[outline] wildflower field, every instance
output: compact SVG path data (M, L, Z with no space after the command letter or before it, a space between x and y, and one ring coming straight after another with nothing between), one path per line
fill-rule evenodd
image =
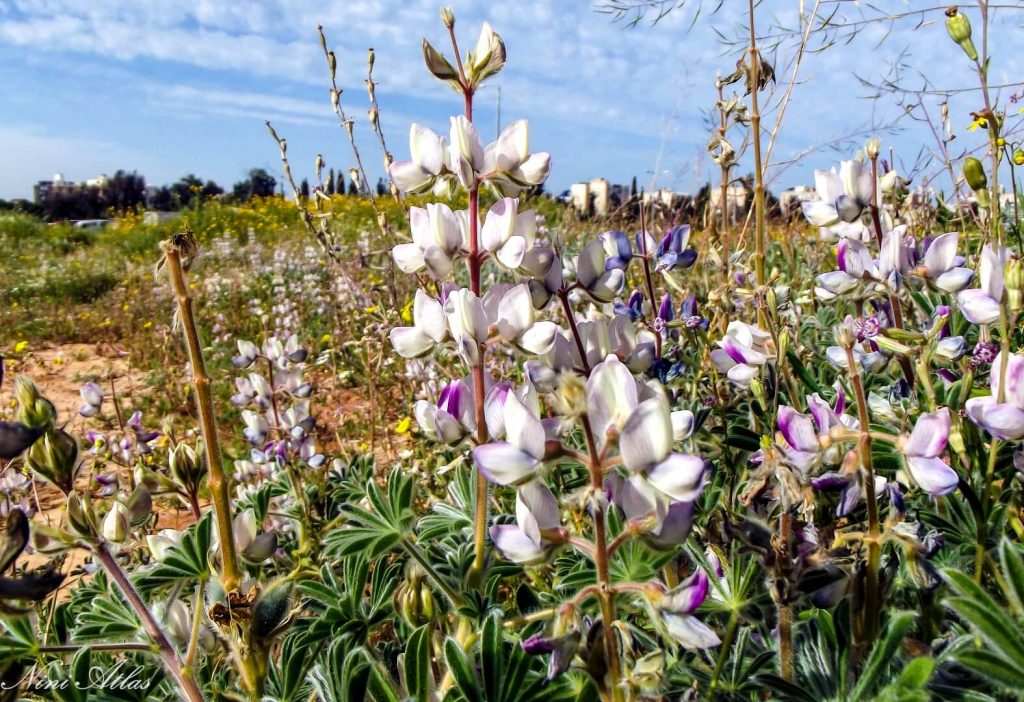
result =
M745 147L753 159L750 206L739 215L706 202L702 212L637 196L607 217L589 217L541 191L554 165L522 120L511 121L493 143L483 143L473 121L475 95L515 54L489 24L469 30L441 10L442 47L423 41L424 75L454 88L449 134L412 124L407 140L384 140L369 57L369 123L388 164L390 194L372 194L353 138L360 193L325 195L319 156L309 198L294 185L285 129L268 123L267 151L280 156L288 195L239 203L199 199L176 219L152 226L130 211L101 231L46 224L23 213L0 216L0 699L504 702L575 700L1015 700L1024 690L1024 336L1024 267L1017 191L1022 113L989 90L989 61L978 35L989 6L983 1L926 27L955 59L977 67L972 153L946 159L955 198L917 193L884 156L892 145L874 136L846 155L820 155L814 193L788 217L770 211L763 177L770 151L759 104L778 76L753 40L732 74L721 77L711 152L726 193ZM336 83L337 62L320 30L333 107L351 140L353 124Z

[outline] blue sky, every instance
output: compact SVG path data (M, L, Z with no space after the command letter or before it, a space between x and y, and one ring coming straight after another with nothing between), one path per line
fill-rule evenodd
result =
M456 95L425 72L419 48L422 35L446 48L435 0L342 0L324 3L228 0L0 0L0 155L0 198L31 196L31 184L58 171L74 181L122 168L139 171L152 183L166 183L190 171L228 187L254 165L279 173L277 152L262 123L268 117L289 141L289 154L298 177L309 176L318 151L335 169L348 170L354 160L332 114L316 27L321 22L340 60L339 78L350 115L363 119L367 108L364 86L366 48L374 46L384 129L396 158L408 158L407 125L415 120L447 133L447 117L461 109ZM736 31L746 2L725 0L723 9L689 29L695 2L653 25L646 20L631 28L596 10L588 0L523 0L495 2L453 2L463 49L473 45L482 20L489 19L506 42L509 63L492 85L502 85L502 121L525 117L531 124L531 148L552 153L551 191L563 191L571 182L601 176L626 184L635 174L642 186L658 185L687 192L708 178L710 164L704 151L709 135L701 113L713 105L715 73L731 71L739 53L722 45L713 28L728 35ZM889 24L871 24L851 43L806 56L772 160L786 163L861 126L886 123L901 112L890 100L871 101L853 74L878 80L897 58L942 88L971 85L971 66L946 36L940 13ZM993 84L1024 81L1020 44L1024 11L996 10L992 30ZM813 168L829 166L840 154L825 148L773 173L772 189L810 181ZM908 171L922 148L935 148L926 126L906 120L904 132L887 139ZM956 148L981 145L983 136L966 132L970 110L980 107L976 94L966 93L949 101ZM763 0L758 22L769 35L777 24L795 26L799 6L814 7L813 0ZM494 138L496 90L491 86L479 93L477 118L483 138ZM380 157L364 121L356 126L372 178L382 173ZM903 12L936 6L931 0L886 0L887 11ZM839 11L852 19L867 11L856 3L842 2ZM782 55L775 66L784 84L791 69ZM925 104L937 118L939 97L925 97ZM835 1L822 0L822 12L831 12Z

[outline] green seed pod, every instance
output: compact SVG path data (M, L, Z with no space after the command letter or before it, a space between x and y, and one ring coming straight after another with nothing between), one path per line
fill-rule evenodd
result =
M974 157L967 157L964 162L963 173L966 181L970 188L976 193L987 189L987 177L983 165L980 160Z
M970 60L977 60L978 54L972 40L972 31L969 19L966 15L960 14L957 7L955 6L949 8L946 12L947 17L946 24L947 31L949 35L964 51Z

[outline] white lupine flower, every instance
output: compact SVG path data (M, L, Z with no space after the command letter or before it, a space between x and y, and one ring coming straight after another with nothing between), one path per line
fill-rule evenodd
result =
M771 338L767 332L735 319L728 325L725 338L716 342L719 347L711 352L711 359L720 372L725 372L730 381L743 388L747 388L758 372L759 367L767 362L767 341Z
M536 216L532 210L518 212L518 199L506 197L499 200L489 209L481 229L481 243L484 249L492 253L499 264L508 269L516 269L522 264L526 253L533 245L536 229Z
M392 254L398 268L407 273L416 273L426 269L435 278L443 278L450 274L454 265L453 260L462 246L464 238L462 220L447 205L430 203L424 208L410 207L409 212L410 227L413 242L395 245Z
M479 345L487 341L488 322L482 300L467 288L462 288L449 293L444 306L444 313L452 337L459 353L468 365L476 365L479 361Z
M405 358L415 358L427 355L433 351L434 347L446 337L446 329L444 312L441 304L419 288L416 293L413 309L413 327L393 327L389 335L392 344L398 354Z
M389 172L397 187L404 192L413 194L426 192L433 187L437 178L442 172L448 159L446 146L444 138L437 135L429 129L415 123L410 127L410 146L411 160L391 163Z
M527 284L520 284L508 291L501 299L498 310L497 326L501 337L528 353L538 355L546 353L552 346L559 327L552 321L535 321L531 296Z

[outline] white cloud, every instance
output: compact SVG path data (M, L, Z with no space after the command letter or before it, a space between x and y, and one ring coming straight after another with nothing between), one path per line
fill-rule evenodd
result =
M405 125L414 118L446 131L445 113L458 111L458 99L444 86L429 79L421 61L420 40L424 34L441 50L451 53L438 18L438 0L348 0L332 3L300 3L287 0L13 0L0 8L0 42L35 56L88 57L112 75L130 74L128 81L158 117L158 108L170 106L178 116L208 116L252 122L266 118L303 127L336 127L326 96L326 71L315 31L321 22L339 58L339 77L351 115L362 118L366 103L363 85L366 47L373 46L384 118L397 156L403 156ZM455 5L463 51L473 45L479 24L487 17L506 40L510 62L501 76L503 121L526 116L534 125L537 146L554 152L556 181L605 173L621 179L655 166L685 175L700 166L694 155L707 141L700 110L713 106L715 73L730 71L739 52L724 52L712 27L731 35L743 21L742 4L730 2L689 31L690 11L673 12L653 26L646 20L634 29L595 11L590 3L546 0L488 3L464 1ZM868 105L850 71L878 77L905 46L912 52L911 64L955 85L971 77L937 21L875 45L887 29L876 24L850 45L807 56L776 152L781 160L879 116L897 112L890 104ZM998 12L992 35L998 61L994 75L1018 76L1023 64L1009 49L1014 23ZM490 88L477 96L483 118L492 119L496 95ZM779 3L777 22L792 24L796 3ZM972 102L967 96L955 102L958 120ZM904 0L901 9L931 6L926 0ZM906 147L914 151L924 137L919 133ZM87 80L71 60L67 71ZM762 31L773 32L773 23L762 19ZM789 78L780 65L780 81Z

